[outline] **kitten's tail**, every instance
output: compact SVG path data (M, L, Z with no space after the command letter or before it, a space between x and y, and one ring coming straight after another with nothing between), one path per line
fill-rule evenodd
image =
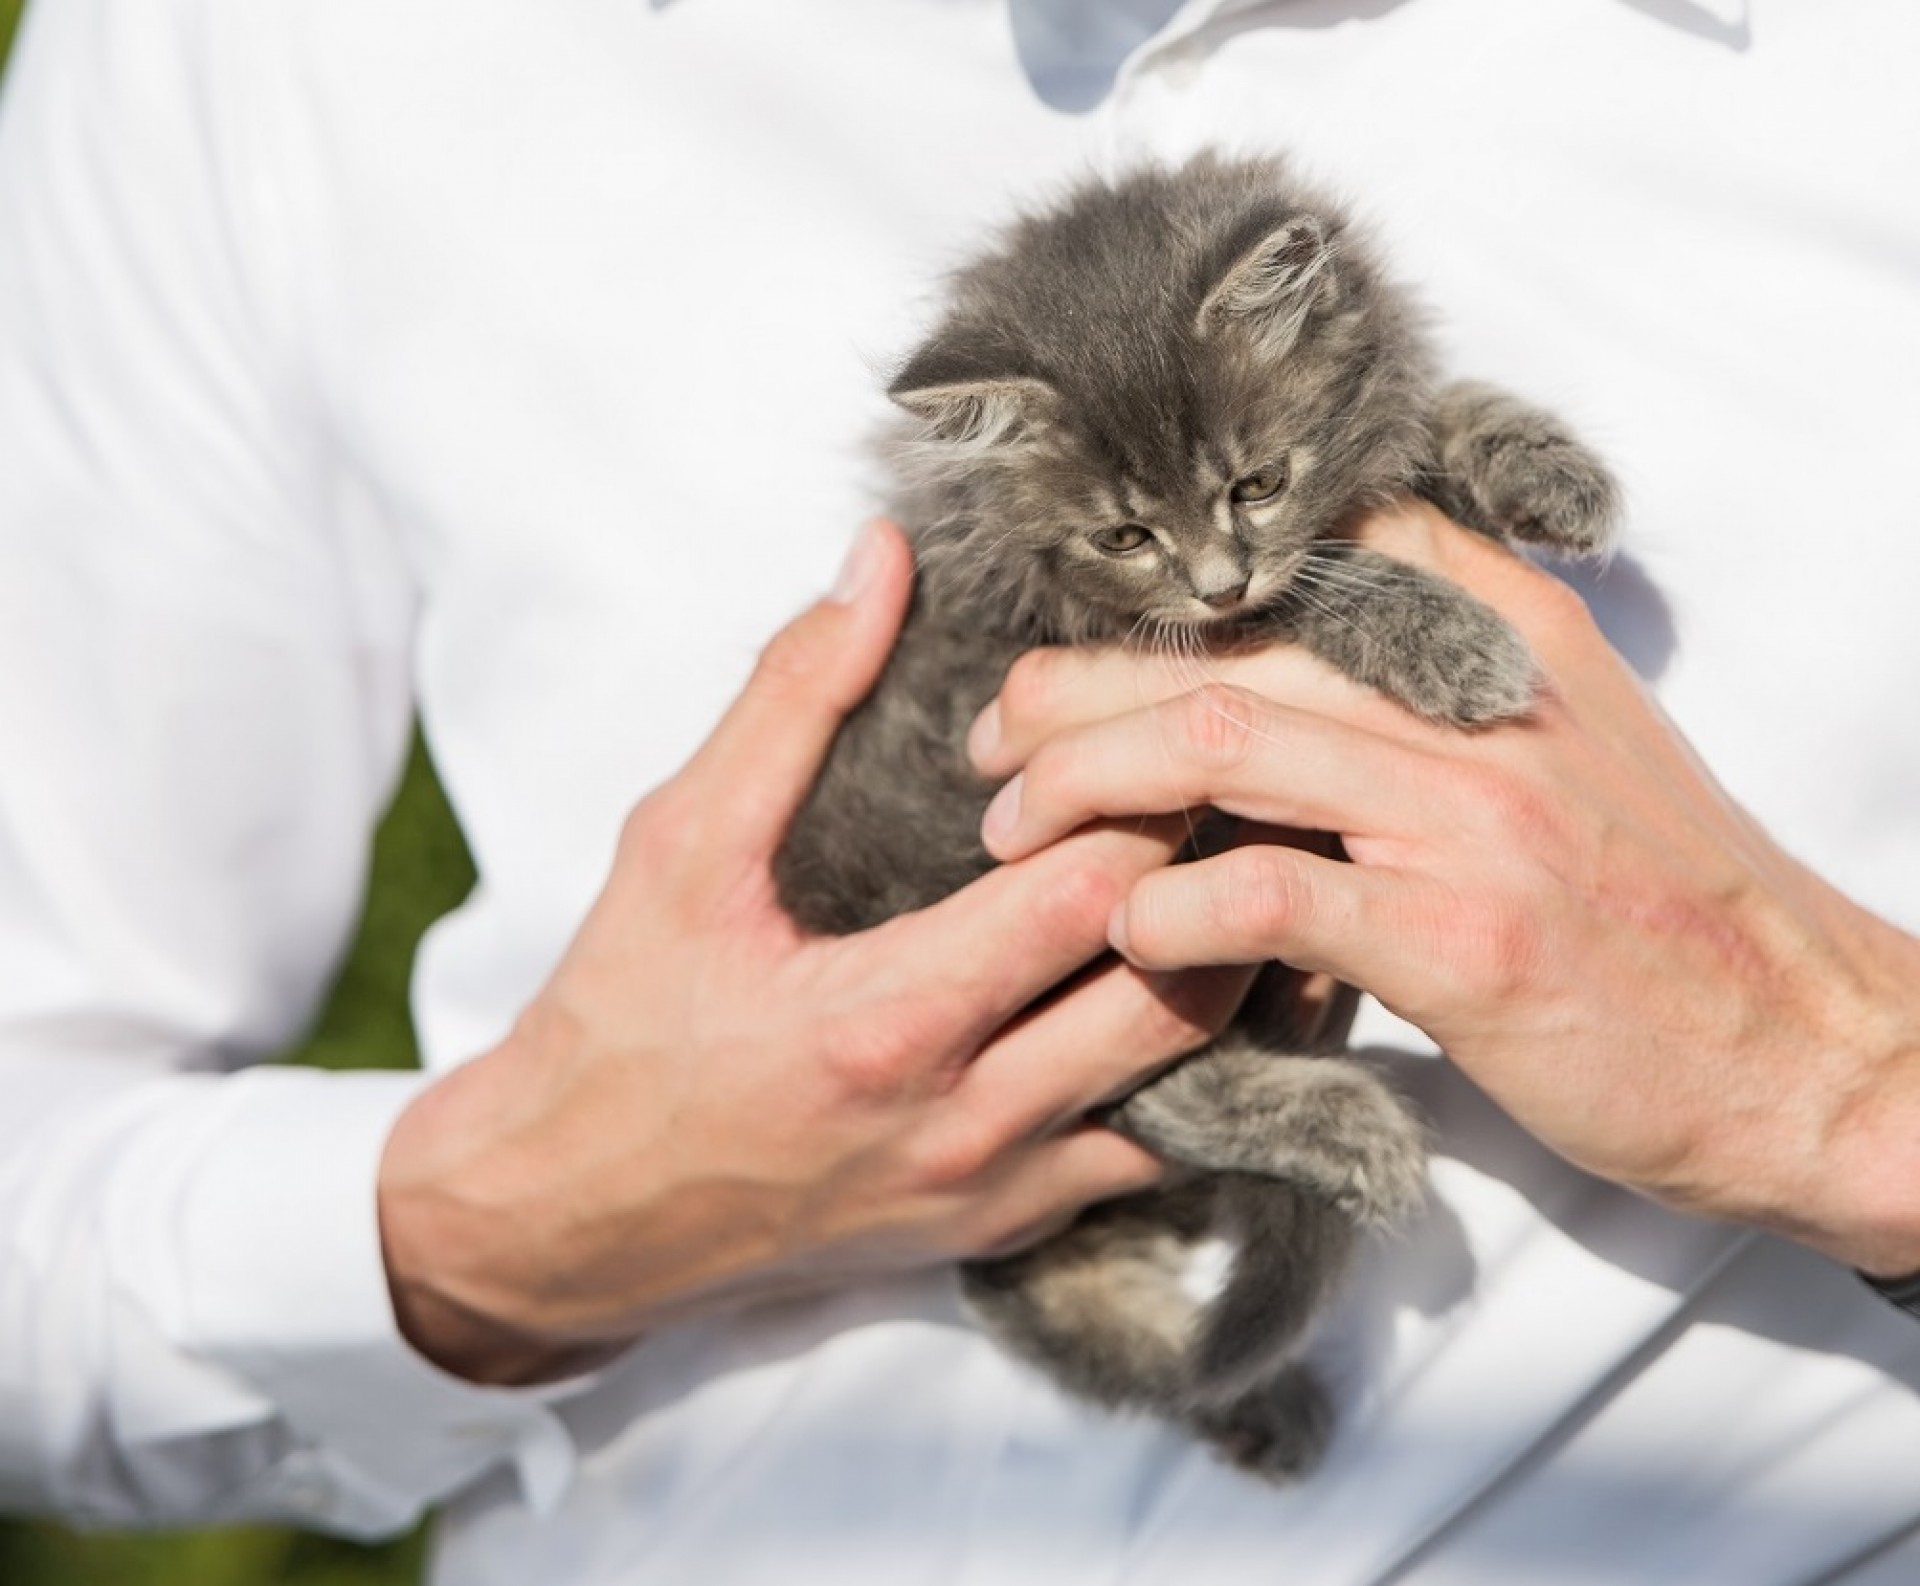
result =
M1300 1345L1308 1323L1340 1278L1356 1240L1353 1217L1323 1195L1279 1179L1228 1173L1216 1184L1220 1217L1237 1249L1223 1287L1202 1312L1191 1357L1195 1398L1214 1405L1234 1400L1271 1378Z

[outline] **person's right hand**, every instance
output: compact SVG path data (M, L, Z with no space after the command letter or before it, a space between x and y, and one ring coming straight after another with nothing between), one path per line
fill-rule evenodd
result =
M860 541L839 589L776 636L737 702L690 765L632 811L606 887L552 978L503 1043L428 1087L401 1117L383 1157L378 1198L391 1289L402 1330L429 1359L473 1380L514 1383L559 1375L611 1353L662 1321L875 1273L1016 1248L1062 1224L1087 1203L1150 1186L1160 1174L1152 1157L1084 1116L1219 1030L1246 986L1247 970L1157 975L1105 958L1107 918L1135 880L1170 857L1183 827L1091 830L991 873L941 904L853 937L808 938L779 909L769 865L843 718L876 680L906 608L911 558L898 532L880 525Z
M1355 526L1365 542L1456 583L1509 619L1540 662L1541 693L1526 716L1469 732L1428 723L1292 645L1263 646L1208 660L1209 685L1195 690L1194 667L1112 651L1057 650L1024 656L972 733L976 765L1006 782L983 822L988 850L1014 862L1088 822L1211 806L1252 825L1253 839L1226 853L1144 876L1115 917L1112 939L1132 963L1152 969L1276 958L1362 989L1427 1034L1514 1119L1576 1166L1680 1210L1760 1226L1884 1278L1920 1267L1920 939L1873 915L1786 852L1722 787L1605 638L1581 599L1547 572L1422 503L1405 502ZM1347 862L1263 835L1276 827L1336 834Z

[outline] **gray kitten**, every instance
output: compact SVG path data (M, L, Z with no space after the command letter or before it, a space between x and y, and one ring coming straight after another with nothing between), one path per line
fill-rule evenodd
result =
M783 902L806 928L850 933L944 896L990 867L977 830L991 787L969 768L963 735L1019 653L1038 644L1154 644L1188 655L1272 638L1297 642L1425 716L1469 727L1525 712L1537 682L1532 657L1506 622L1455 588L1340 537L1362 508L1417 491L1480 531L1589 555L1605 549L1616 506L1604 468L1553 417L1482 385L1436 385L1417 310L1383 276L1347 217L1273 161L1205 159L1074 190L1059 206L1022 220L955 278L945 314L889 387L905 416L882 442L891 510L914 538L919 580L907 628L875 693L847 722L777 865ZM1107 1111L1102 1119L1175 1165L1171 1187L1091 1209L1067 1232L1017 1257L967 1264L964 1286L979 1315L1005 1344L1080 1396L1183 1423L1243 1467L1278 1480L1311 1467L1330 1424L1324 1395L1297 1357L1307 1326L1340 1275L1360 1229L1394 1222L1423 1197L1422 1129L1372 1071L1349 1059L1301 1052L1269 970L1228 1032ZM1181 1283L1195 1245L1216 1237L1235 1251L1224 1286L1204 1303Z

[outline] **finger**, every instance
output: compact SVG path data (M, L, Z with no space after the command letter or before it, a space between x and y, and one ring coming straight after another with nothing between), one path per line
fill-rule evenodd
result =
M939 1043L950 1060L971 1061L989 1037L1015 1015L1107 951L1107 922L1135 880L1174 855L1184 834L1177 822L1087 831L1016 864L998 868L925 909L897 917L847 942L861 956L857 974L868 993L909 999L944 1034Z
M674 783L702 812L701 829L720 834L734 851L772 855L816 777L841 720L866 696L879 676L905 614L911 582L912 555L900 531L889 523L868 524L853 546L835 591L783 628L766 647L746 687Z
M1438 759L1424 748L1239 690L1209 687L1157 706L1064 734L1041 747L1024 771L1000 790L986 812L982 832L988 850L1004 861L1026 855L1091 819L1213 807L1261 822L1346 834L1365 833L1403 810L1414 780Z
M1481 930L1452 911L1436 885L1405 874L1330 860L1289 848L1248 847L1144 877L1114 914L1110 932L1114 947L1141 968L1165 971L1193 964L1256 963L1273 959L1359 986L1406 1016L1434 1009L1456 993L1482 955Z
M982 1235L971 1241L980 1256L1006 1255L1030 1246L1061 1230L1089 1205L1149 1189L1164 1181L1166 1168L1145 1149L1100 1126L1088 1124L1034 1147L1024 1156L976 1219Z
M1021 768L1044 742L1068 730L1158 704L1215 683L1237 686L1298 708L1336 715L1387 730L1404 717L1417 731L1420 726L1381 695L1358 684L1297 645L1277 643L1221 656L1144 655L1115 649L1043 649L1026 653L1012 666L1001 689L972 725L967 745L975 767L987 776L1006 776Z
M1224 1029L1250 986L1254 970L1242 967L1209 967L1176 974L1151 973L1125 963L1108 963L1007 1027L982 1050L956 1091L956 1097L979 1111L1006 1139L1056 1133L1095 1108L1123 1096L1176 1059L1202 1047Z
M1014 663L996 696L977 717L968 735L968 751L977 770L998 778L1020 767L1039 743L1065 729L1146 707L1189 690L1208 679L1194 674L1194 663L1159 654L1146 655L1114 648L1056 648L1030 650Z

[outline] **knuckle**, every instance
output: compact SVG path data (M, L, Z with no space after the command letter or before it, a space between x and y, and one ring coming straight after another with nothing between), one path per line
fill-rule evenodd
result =
M1057 700L1060 669L1060 652L1048 648L1026 651L1015 660L1005 676L999 694L1003 720L1024 726L1048 720Z
M648 875L657 874L669 868L669 862L684 850L691 819L678 785L669 783L646 794L632 806L622 822L616 845L616 869Z
M1213 924L1218 930L1270 942L1297 928L1308 914L1312 896L1302 884L1299 872L1279 851L1262 846L1238 850L1225 858L1222 868L1222 884L1211 893Z
M922 984L909 992L879 993L859 1000L855 1008L837 1015L827 1029L822 1046L825 1070L846 1097L878 1104L936 1100L949 1090L961 1072L954 1063L978 1039L980 985L963 977L941 986Z
M1540 976L1545 954L1545 932L1528 911L1495 903L1480 910L1473 935L1477 948L1475 995L1484 1000L1503 1003L1523 999Z
M784 695L806 692L819 673L819 646L815 641L815 625L809 614L789 624L775 634L761 650L749 685L753 690Z
M987 1178L1007 1147L1004 1135L975 1113L958 1105L944 1109L938 1123L919 1131L909 1149L912 1175L923 1192L960 1194Z
M651 792L635 803L622 820L616 843L616 863L621 869L640 859L652 849L656 841L656 829L661 824L659 810L659 795Z
M1183 752L1203 766L1214 771L1230 771L1246 761L1258 741L1258 706L1252 695L1231 685L1210 683L1185 696L1178 707L1177 730Z
M1591 610L1584 598L1568 584L1544 571L1536 570L1529 587L1528 599L1539 622L1550 629L1570 632L1594 626Z
M912 1020L885 1017L844 1023L828 1034L822 1065L838 1092L851 1103L890 1104L913 1090L924 1067L924 1049Z
M1052 877L1033 915L1040 935L1047 939L1091 937L1104 940L1107 921L1112 911L1126 893L1123 881L1090 862L1081 862L1065 867Z
M1470 774L1468 796L1480 819L1501 835L1502 843L1509 847L1532 851L1558 845L1566 823L1565 805L1547 789L1502 767L1475 768Z
M1451 823L1465 830L1499 834L1504 842L1552 828L1557 819L1555 799L1494 755L1470 753L1432 756L1423 767L1428 792L1436 808L1445 810Z

